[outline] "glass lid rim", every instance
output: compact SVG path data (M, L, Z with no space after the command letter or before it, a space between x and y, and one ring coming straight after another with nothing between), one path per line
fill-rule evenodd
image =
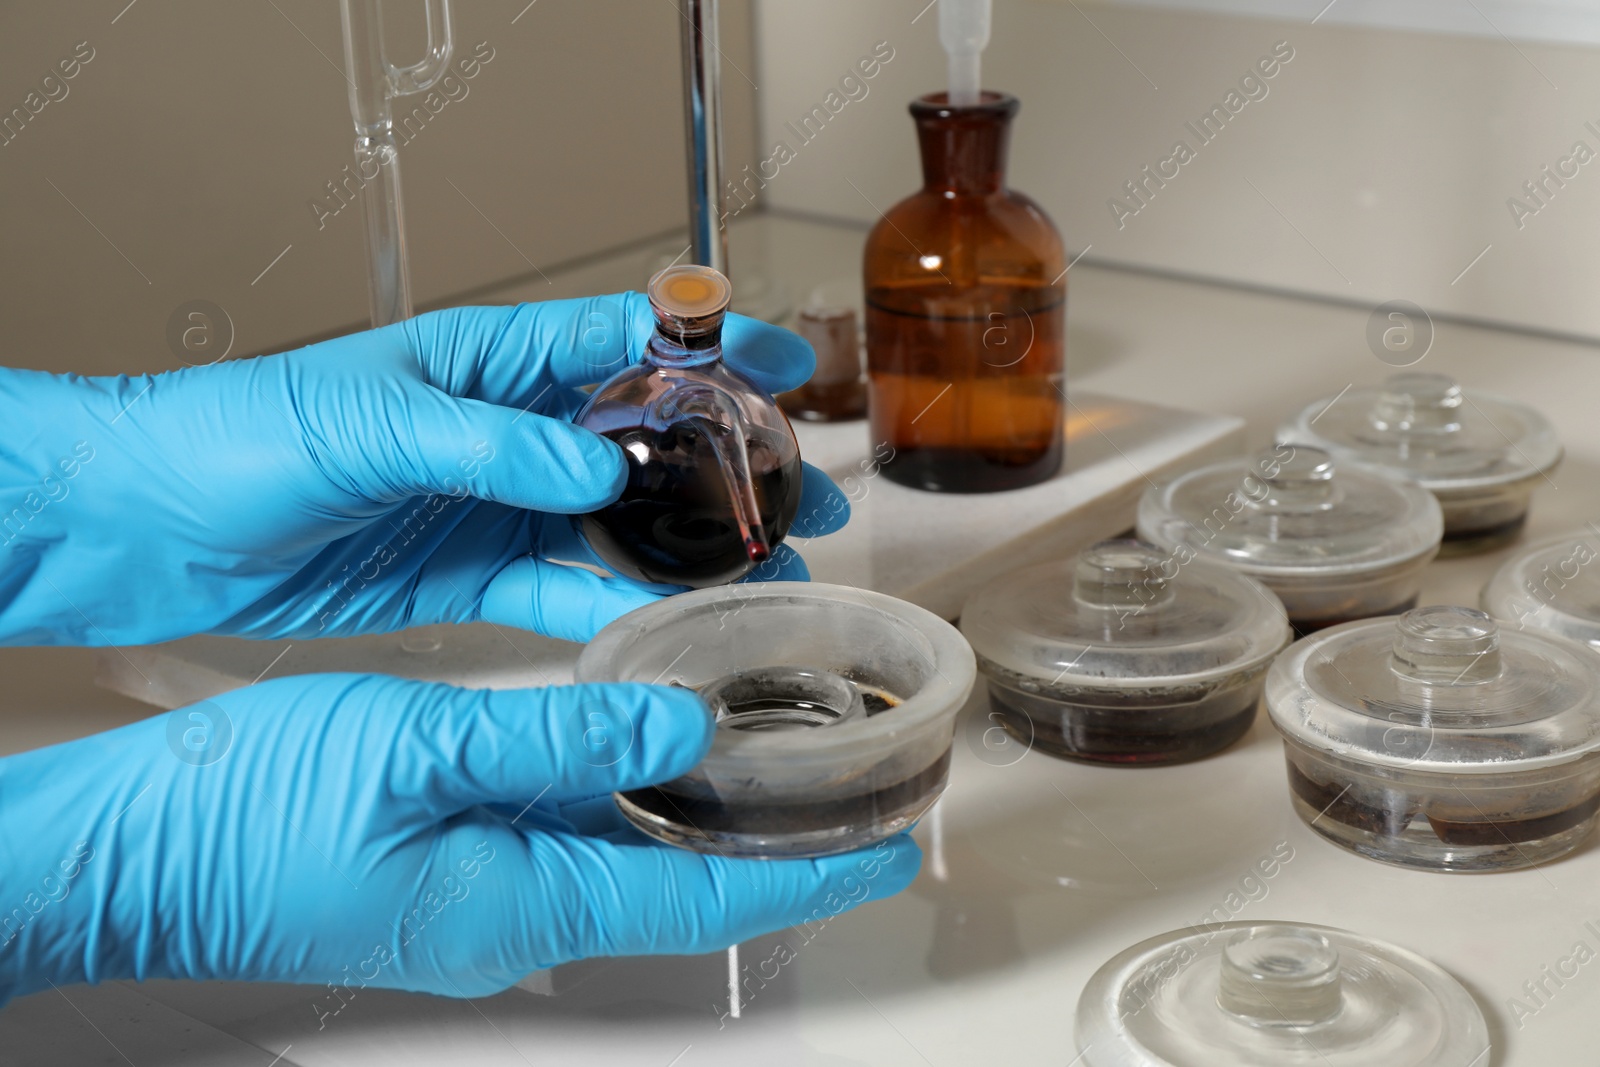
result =
M1380 450L1325 433L1311 424L1333 405L1328 397L1319 397L1296 411L1281 424L1275 435L1282 443L1293 443L1293 436L1306 437L1301 443L1328 451L1335 456L1379 470L1407 471L1408 476L1431 490L1480 488L1504 484L1549 473L1562 461L1565 450L1552 421L1532 405L1497 392L1461 387L1461 394L1476 409L1479 404L1487 403L1516 415L1528 431L1517 439L1505 438L1505 445L1493 452L1500 457L1516 457L1520 461L1513 470L1491 475L1447 475L1421 476L1406 467L1384 461ZM1383 392L1384 382L1352 388L1344 399L1373 401ZM1528 456L1524 450L1528 443L1542 440L1546 443L1534 457Z
M1259 677L1265 669L1287 646L1281 643L1277 648L1252 657L1219 667L1187 674L1102 676L1071 673L1064 673L1043 685L1045 689L1067 687L1108 691L1113 690L1131 692L1212 684L1224 681L1233 676L1255 673ZM985 664L992 664L1010 674L1043 681L1042 676L1023 675L975 650L978 659L979 671L986 681L1008 684L1005 679L996 677L985 669ZM1028 694L1053 699L1046 692Z
M1392 492L1409 505L1405 515L1419 520L1407 524L1419 533L1425 526L1428 538L1415 537L1400 550L1353 562L1347 557L1295 562L1255 559L1234 559L1210 544L1198 545L1188 538L1179 541L1166 538L1163 526L1169 522L1189 523L1170 503L1177 490L1206 478L1236 472L1242 475L1254 469L1257 456L1244 456L1212 463L1188 471L1166 483L1150 487L1142 494L1138 508L1138 534L1164 547L1185 546L1206 558L1249 573L1274 577L1304 575L1309 577L1343 573L1368 577L1390 568L1401 570L1424 561L1438 551L1444 532L1444 520L1437 496L1417 479L1401 477L1359 464L1352 464L1334 477L1346 476L1346 484L1360 480ZM1313 543L1318 539L1308 538L1296 543ZM1163 536L1153 536L1159 530Z
M1073 580L1078 555L1028 565L1003 574L990 585L970 595L961 610L959 630L978 658L1009 672L1053 685L1073 684L1102 689L1138 689L1206 683L1258 668L1282 652L1292 632L1283 603L1261 582L1226 565L1202 558L1183 565L1179 575L1199 566L1200 574L1240 593L1235 603L1247 606L1235 628L1223 634L1250 634L1251 640L1242 656L1198 670L1179 674L1120 675L1111 677L1082 673L1069 669L1056 673L1042 665L1035 670L1020 670L992 652L1001 640L991 632L974 634L968 627L973 614L1021 588L1033 587L1028 577L1050 573L1070 584ZM1081 637L1065 638L1028 632L1035 646L1050 643L1082 653L1097 646ZM1180 646L1176 644L1129 646L1119 649L1113 645L1099 646L1130 656L1145 655ZM1276 620L1277 641L1266 641L1265 630Z
M1600 562L1600 530L1591 524L1529 542L1510 557L1492 574L1480 592L1480 604L1483 610L1502 623L1525 628L1527 620L1539 618L1569 623L1572 631L1586 631L1592 636L1582 637L1546 626L1535 626L1534 629L1581 641L1600 640L1600 618L1592 618L1564 609L1553 600L1546 600L1520 589L1518 583L1530 576L1528 567L1553 550L1586 541L1594 550L1596 562ZM1507 601L1519 597L1528 597L1539 604L1533 613L1514 618L1495 609ZM1577 581L1575 576L1565 581Z
M1256 919L1201 923L1156 934L1123 948L1100 965L1091 975L1073 1009L1073 1040L1085 1057L1086 1067L1125 1062L1095 1057L1092 1050L1097 1046L1134 1051L1152 1065L1166 1062L1141 1042L1129 1040L1112 1028L1109 1020L1120 1018L1115 1011L1122 990L1153 958L1197 941L1196 962L1217 958L1228 941L1224 934L1258 927L1279 926L1323 936L1340 952L1353 949L1403 969L1432 994L1447 1018L1467 1024L1447 1028L1439 1049L1450 1054L1458 1045L1469 1052L1480 1039L1488 1044L1488 1022L1482 1006L1461 981L1434 960L1400 944L1344 928L1269 917Z
M1283 738L1315 752L1359 763L1426 774L1463 774L1491 776L1523 772L1600 759L1600 730L1580 744L1550 752L1513 759L1444 760L1394 755L1330 737L1326 730L1314 728L1334 718L1352 723L1389 721L1333 700L1309 687L1305 678L1305 664L1327 644L1367 632L1393 631L1400 617L1388 616L1350 621L1318 631L1292 643L1270 667L1264 697L1268 717ZM1575 663L1587 664L1594 678L1600 681L1600 656L1577 640L1541 630L1506 630L1501 637L1515 642L1550 643L1572 656ZM1510 725L1521 726L1565 718L1582 713L1585 707L1600 715L1600 685L1588 688L1588 701ZM1279 707L1287 702L1301 708L1307 701L1321 716L1287 715ZM1486 743L1492 741L1485 731L1508 728L1488 726L1465 729L1459 736L1475 736Z
M719 760L760 759L779 753L786 763L835 758L842 752L858 751L862 743L891 742L900 734L912 734L957 715L977 681L975 653L954 625L923 607L873 590L809 581L775 581L741 586L727 585L691 590L638 607L606 625L581 651L574 672L576 684L612 682L615 678L599 678L597 664L608 654L614 656L656 616L697 614L727 598L746 605L757 598L777 607L787 600L844 603L885 613L901 621L929 643L939 664L921 691L890 710L901 714L882 713L822 730L767 732L718 731L713 737L712 748L701 764Z

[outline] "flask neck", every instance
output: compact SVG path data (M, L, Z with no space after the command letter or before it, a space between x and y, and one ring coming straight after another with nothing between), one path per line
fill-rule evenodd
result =
M707 336L688 338L670 336L659 327L649 340L644 353L644 360L652 365L676 368L702 366L720 361L722 357L720 332Z
M913 101L909 108L917 127L925 188L950 196L983 195L1003 190L1011 121L1021 106L1016 97L1006 94L985 91L977 105L953 107L947 104L945 92L929 94Z
M659 272L651 279L647 291L656 327L645 353L646 362L664 366L694 366L712 362L720 358L722 329L731 294L731 286L726 277L712 268L695 265L673 265Z

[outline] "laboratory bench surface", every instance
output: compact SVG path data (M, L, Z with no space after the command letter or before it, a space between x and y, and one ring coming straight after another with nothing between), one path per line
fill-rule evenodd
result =
M1263 713L1246 739L1209 760L1163 769L1100 768L1055 761L1034 752L1008 763L983 750L984 698L977 694L957 728L949 791L916 832L928 859L910 890L805 930L784 931L741 945L744 999L732 1018L727 956L592 961L555 971L552 996L517 989L473 1003L363 989L338 1015L319 1020L323 975L307 986L117 982L32 995L0 1012L0 1063L228 1064L233 1065L585 1064L690 1067L719 1064L899 1065L1073 1064L1081 1054L1072 1036L1076 1001L1090 974L1121 949L1155 934L1214 918L1299 921L1346 928L1412 948L1445 967L1475 996L1489 1020L1492 1048L1470 1067L1560 1067L1600 1063L1594 1015L1600 997L1600 841L1593 837L1571 857L1528 871L1452 876L1389 867L1349 854L1314 836L1291 811L1280 745ZM1251 445L1265 445L1277 421L1311 400L1381 380L1391 370L1366 348L1367 310L1106 269L1084 263L1070 271L1069 379L1073 388L1244 418ZM1600 348L1573 342L1443 322L1418 370L1449 372L1470 387L1512 395L1544 410L1566 440L1566 461L1535 494L1527 540L1600 520ZM20 752L148 716L152 709L93 687L87 650L2 650L0 752ZM733 264L760 262L794 297L857 272L861 231L769 216L734 229ZM622 254L493 299L535 299L643 285L654 252ZM1510 550L1432 564L1421 602L1475 604L1479 589ZM1004 522L1004 497L985 503Z

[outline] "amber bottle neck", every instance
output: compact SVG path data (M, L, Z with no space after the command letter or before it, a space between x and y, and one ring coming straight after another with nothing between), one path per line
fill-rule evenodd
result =
M909 109L916 124L926 189L956 195L984 195L1003 189L1011 121L1021 106L1015 96L985 91L979 104L960 107L948 106L945 93L928 94L913 101Z

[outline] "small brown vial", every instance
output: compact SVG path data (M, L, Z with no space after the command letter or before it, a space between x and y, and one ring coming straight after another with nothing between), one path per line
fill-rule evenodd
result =
M864 417L867 410L866 384L863 378L858 319L853 308L806 308L799 312L796 332L812 344L816 354L816 368L810 380L798 389L779 395L777 400L789 415L809 421L847 421Z
M1063 460L1066 266L1062 242L1047 214L1030 199L1005 187L1004 174L1010 124L1020 105L1015 97L986 91L977 105L951 108L942 92L917 99L909 107L917 127L924 178L924 188L890 209L869 234L864 257L872 440L895 450L882 470L896 482L934 491L981 492L1018 488L1046 480L1057 472Z

